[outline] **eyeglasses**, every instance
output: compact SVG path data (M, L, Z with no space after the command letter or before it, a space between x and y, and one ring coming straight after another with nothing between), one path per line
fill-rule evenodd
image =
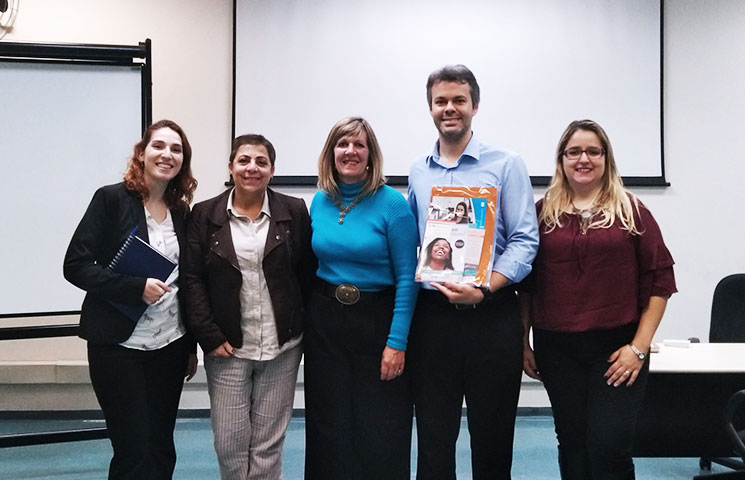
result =
M587 154L588 158L593 159L599 158L605 154L605 149L598 147L589 147L586 149L582 149L578 147L574 147L564 150L563 154L570 160L576 160L580 158L583 153Z

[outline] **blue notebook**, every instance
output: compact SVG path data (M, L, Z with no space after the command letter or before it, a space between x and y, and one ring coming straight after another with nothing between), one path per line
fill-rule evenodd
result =
M132 233L127 238L107 268L116 273L146 278L156 278L165 282L177 265L174 262L143 240ZM134 304L125 304L109 300L109 303L136 323L138 321L148 306L144 301Z

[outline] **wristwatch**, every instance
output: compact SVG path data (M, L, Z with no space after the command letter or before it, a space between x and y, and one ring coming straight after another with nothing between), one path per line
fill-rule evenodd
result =
M638 349L631 343L630 342L629 346L634 354L641 360L644 361L646 357L646 353L643 352Z
M488 286L478 286L477 288L481 291L483 295L483 300L479 303L483 303L490 299L493 295L494 294Z

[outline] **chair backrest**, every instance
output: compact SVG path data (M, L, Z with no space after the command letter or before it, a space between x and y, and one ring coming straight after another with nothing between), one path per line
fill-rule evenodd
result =
M716 343L737 342L745 342L745 274L733 274L724 278L719 282L714 291L711 315L709 338L709 342Z

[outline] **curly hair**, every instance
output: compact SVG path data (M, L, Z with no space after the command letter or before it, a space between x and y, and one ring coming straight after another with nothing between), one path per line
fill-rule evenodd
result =
M193 198L193 194L197 186L197 180L192 176L191 165L192 150L187 137L182 128L173 121L164 119L150 125L145 131L142 139L134 145L133 153L128 162L128 167L124 174L123 180L127 189L138 193L142 200L146 201L150 194L145 184L144 173L144 164L139 158L144 152L151 139L154 132L163 128L168 128L176 132L181 138L183 153L183 161L179 173L169 181L164 194L164 201L169 208L178 207L188 208Z
M425 259L424 266L430 266L432 259L432 251L436 242L442 240L446 242L449 249L448 258L446 259L444 269L447 270L455 270L452 261L453 250L449 241L445 238L441 237L437 237L430 242L425 249Z

